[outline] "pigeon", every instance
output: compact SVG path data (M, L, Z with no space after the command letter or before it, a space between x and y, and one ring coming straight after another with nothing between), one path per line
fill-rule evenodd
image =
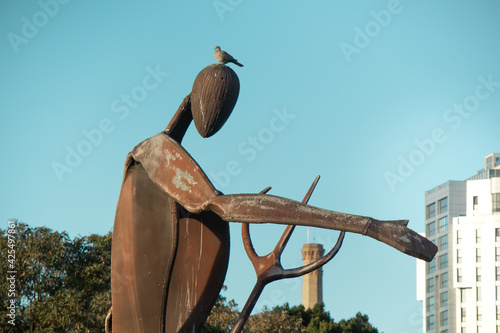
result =
M217 61L218 62L222 64L227 64L225 63L231 62L235 64L240 67L242 67L244 66L240 63L229 54L226 52L222 50L221 50L219 46L216 46L215 49L214 57Z

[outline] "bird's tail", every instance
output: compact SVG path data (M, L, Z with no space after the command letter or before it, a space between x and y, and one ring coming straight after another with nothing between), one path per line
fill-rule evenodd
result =
M235 60L231 62L233 62L233 63L240 67L243 67L243 65L237 61Z

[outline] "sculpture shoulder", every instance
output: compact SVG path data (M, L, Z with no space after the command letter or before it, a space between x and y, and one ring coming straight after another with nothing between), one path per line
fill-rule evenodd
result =
M129 154L126 164L126 169L134 162L141 163L151 180L188 211L197 212L204 210L204 203L220 194L215 188L201 168L185 149L180 144L163 132L141 142Z

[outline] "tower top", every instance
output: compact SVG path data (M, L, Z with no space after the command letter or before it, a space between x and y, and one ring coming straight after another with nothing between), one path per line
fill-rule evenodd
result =
M323 244L311 243L307 243L309 244L304 244L303 248L301 249L303 261L303 264L306 265L313 262L322 257L323 257L324 253L324 249L322 245Z

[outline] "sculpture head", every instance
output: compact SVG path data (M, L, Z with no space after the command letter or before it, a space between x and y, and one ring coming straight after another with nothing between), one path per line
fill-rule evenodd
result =
M204 68L197 76L194 82L191 93L191 110L196 129L202 137L209 137L218 132L229 117L236 103L239 93L239 80L237 75L230 67L220 64L213 64Z

